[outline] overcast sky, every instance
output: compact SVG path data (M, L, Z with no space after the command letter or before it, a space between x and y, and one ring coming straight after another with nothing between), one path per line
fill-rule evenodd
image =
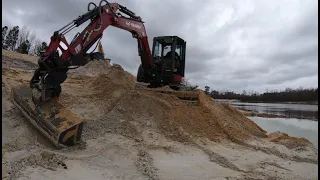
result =
M186 78L193 84L203 88L207 85L216 90L230 90L238 92L245 90L253 90L262 92L268 89L283 89L287 87L296 88L300 86L307 87L318 87L318 0L160 0L118 0L117 2L133 11L144 20L150 43L154 36L177 35L187 41ZM22 26L26 24L31 29L35 31L40 39L49 43L49 39L53 32L87 11L87 0L2 0L2 24L11 27L15 25ZM105 53L111 58L113 62L121 65L128 71L135 75L140 62L138 54L136 40L132 38L131 34L125 31L111 27L105 31L102 41ZM72 36L83 28L74 29ZM98 4L98 0L92 1Z

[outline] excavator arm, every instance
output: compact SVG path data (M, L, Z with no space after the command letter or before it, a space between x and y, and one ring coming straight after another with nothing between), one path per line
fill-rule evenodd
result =
M147 34L142 19L134 13L118 3L110 3L104 0L101 0L98 6L93 3L88 3L88 12L80 16L59 30L54 32L47 50L38 61L39 67L35 72L33 77L30 82L30 87L36 89L40 92L35 100L38 103L59 95L61 91L61 84L66 80L67 76L66 74L70 66L82 66L86 64L90 61L90 53L86 53L94 44L102 38L104 30L110 26L113 26L131 32L134 39L135 37L138 42L138 51L141 58L141 63L145 73L145 79L149 78L149 71L152 66L152 55L149 46ZM76 35L70 44L66 41L65 34L89 20L91 21L82 32ZM59 56L57 49L61 50L62 54ZM90 6L94 5L94 8L90 10ZM66 48L63 48L61 44L64 44ZM105 5L101 4L105 1Z

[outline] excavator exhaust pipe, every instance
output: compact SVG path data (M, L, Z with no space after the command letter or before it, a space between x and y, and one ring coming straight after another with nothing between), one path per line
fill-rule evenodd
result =
M83 127L83 121L81 120L70 111L63 107L60 103L55 100L50 100L38 106L35 105L32 100L32 92L31 88L25 86L21 86L12 88L11 93L11 100L15 106L19 109L29 122L58 148L75 145L79 143L81 139L81 135Z

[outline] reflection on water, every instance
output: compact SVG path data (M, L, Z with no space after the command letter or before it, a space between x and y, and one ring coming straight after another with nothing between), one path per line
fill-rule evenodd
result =
M318 122L316 121L306 120L302 120L291 118L272 118L252 117L247 117L252 120L269 133L280 131L286 133L291 136L298 137L303 137L307 139L314 144L317 149L318 147Z
M237 102L225 100L216 100L217 102L222 103L226 103L230 104L239 109L252 111L260 113L262 113L280 115L285 115L283 116L294 118L314 120L318 120L318 105L293 104L287 104L267 103L247 103Z

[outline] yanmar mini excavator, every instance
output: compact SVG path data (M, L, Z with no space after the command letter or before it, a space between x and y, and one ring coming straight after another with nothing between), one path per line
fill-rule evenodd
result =
M57 147L63 147L77 144L80 140L84 122L68 110L59 103L58 98L61 92L61 85L67 78L67 74L68 70L75 66L77 67L86 65L90 61L103 55L98 52L87 52L95 43L99 43L105 29L111 26L130 32L133 38L137 39L138 48L138 52L141 59L141 64L138 70L137 77L137 81L148 84L149 89L168 85L173 89L178 90L180 84L183 80L185 68L186 41L176 36L167 36L155 37L153 40L152 53L150 51L147 34L142 19L133 12L118 3L109 3L107 0L103 0L97 5L91 2L88 5L88 12L80 16L62 28L54 32L49 45L47 49L39 59L38 62L39 67L34 73L29 86L17 87L13 88L11 93L13 102L22 112L29 121L45 136ZM69 44L64 36L74 28L79 26L87 21L91 21L80 34L79 32ZM68 48L64 49L60 44L63 44ZM58 49L62 52L60 56Z

